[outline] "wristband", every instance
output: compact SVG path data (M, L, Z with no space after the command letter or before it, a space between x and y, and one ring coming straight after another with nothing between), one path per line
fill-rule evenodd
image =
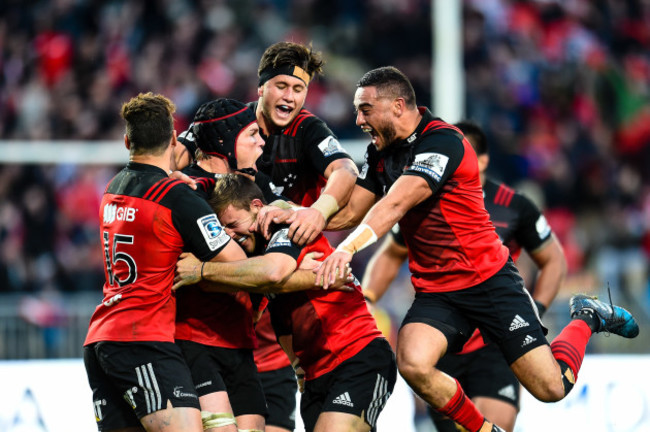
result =
M377 241L377 236L373 229L368 224L361 224L335 249L338 251L343 251L353 255L353 254L362 250Z
M319 211L323 216L326 221L335 213L339 210L338 202L332 195L326 194L321 194L319 198L310 206Z
M202 262L200 274L200 278L199 281L204 279L204 275L203 274L205 262Z
M544 304L537 300L534 300L534 302L537 308L540 318L543 316L547 309L547 308Z

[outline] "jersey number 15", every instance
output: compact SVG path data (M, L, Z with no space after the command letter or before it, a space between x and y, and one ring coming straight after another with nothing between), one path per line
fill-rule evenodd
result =
M109 231L103 231L104 251L104 256L108 278L108 284L112 286L116 282L120 287L129 284L134 283L137 278L137 266L135 261L132 256L125 252L117 252L119 244L134 244L134 237L130 235L114 234L111 242ZM126 265L128 269L128 275L120 280L114 273L114 267L118 261L123 261Z

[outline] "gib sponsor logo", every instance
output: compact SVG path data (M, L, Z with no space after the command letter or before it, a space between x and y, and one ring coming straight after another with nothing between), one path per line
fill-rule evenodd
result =
M135 219L137 209L130 207L119 207L114 204L109 204L104 207L103 218L103 223L110 224L116 220L120 221L133 222Z

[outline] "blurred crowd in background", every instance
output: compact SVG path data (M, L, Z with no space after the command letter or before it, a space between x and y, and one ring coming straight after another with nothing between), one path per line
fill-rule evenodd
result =
M306 107L326 121L341 140L364 138L355 123L352 101L356 83L363 73L378 66L395 65L413 81L419 104L431 106L431 0L140 0L4 0L0 6L0 140L83 140L91 147L94 140L121 140L124 132L119 112L122 103L141 91L163 93L177 104L176 131L185 130L200 103L222 96L247 101L256 99L258 61L266 46L281 40L309 43L326 58L325 75L311 83ZM565 298L573 292L588 291L603 295L608 284L616 300L632 309L643 323L649 323L650 299L647 262L650 255L650 116L650 0L467 0L463 1L466 116L485 128L490 144L490 175L521 189L540 205L563 246L569 263L569 276L559 298L557 320L568 319ZM33 166L0 164L0 292L30 295L22 304L24 318L45 328L65 325L67 311L63 302L55 306L62 293L100 292L103 279L101 250L97 228L97 209L105 185L119 167L70 165ZM410 289L393 289L386 305L397 318L409 304ZM372 249L355 259L354 271L361 276ZM622 351L647 352L647 344L626 344ZM409 285L406 270L395 285Z

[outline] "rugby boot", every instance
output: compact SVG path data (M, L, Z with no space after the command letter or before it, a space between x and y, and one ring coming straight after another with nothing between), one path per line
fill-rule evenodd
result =
M623 308L612 304L610 292L610 303L608 304L593 297L583 294L578 294L573 296L570 301L571 318L575 318L583 314L591 315L594 318L595 326L590 326L595 333L606 332L616 334L626 338L635 338L639 333L639 327L636 321L629 311Z

